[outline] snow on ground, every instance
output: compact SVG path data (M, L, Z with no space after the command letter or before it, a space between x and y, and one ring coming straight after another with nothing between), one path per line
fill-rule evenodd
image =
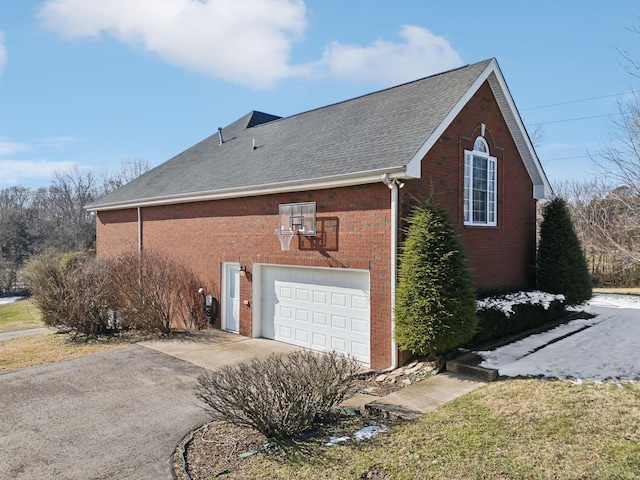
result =
M13 302L21 299L25 297L18 296L14 296L16 297L6 297L0 298L0 305L11 303Z
M512 377L521 376L539 376L559 378L574 378L601 381L608 379L631 380L640 380L640 296L615 295L611 294L596 294L583 309L597 316L588 320L575 320L549 331L534 335L492 351L476 352L485 359L479 366L498 369L500 375Z

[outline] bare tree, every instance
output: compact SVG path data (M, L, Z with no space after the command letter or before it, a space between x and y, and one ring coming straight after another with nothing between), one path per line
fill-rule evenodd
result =
M619 268L626 270L640 270L640 264L640 168L640 92L636 90L618 101L617 107L619 114L613 122L613 134L610 142L601 149L600 160L593 160L601 169L608 180L606 184L602 182L591 184L590 201L582 204L580 208L574 207L584 223L583 227L589 230L582 233L589 238L592 248ZM640 62L628 52L619 50L622 65L634 78L640 78ZM640 29L636 28L631 30L640 34Z
M48 190L48 197L45 206L47 210L47 216L52 220L51 229L52 239L59 250L92 249L95 242L95 230L94 219L83 207L98 197L97 183L93 172L76 167L69 170L56 172L51 185Z
M592 276L597 283L633 284L640 273L640 196L627 186L617 186L603 179L595 179L590 181L581 181L567 182L554 186L554 190L567 201L576 232L584 248L590 267Z
M629 187L636 194L640 194L640 92L632 92L627 99L618 102L618 110L620 114L613 122L614 130L614 138L602 148L601 159L596 161L605 174L619 184Z
M544 127L540 124L535 124L532 129L528 131L530 138L532 144L533 144L534 148L539 148L542 143L544 139Z
M148 160L138 158L122 161L120 169L112 173L106 170L101 174L102 180L102 194L105 195L137 178L149 170L149 164Z

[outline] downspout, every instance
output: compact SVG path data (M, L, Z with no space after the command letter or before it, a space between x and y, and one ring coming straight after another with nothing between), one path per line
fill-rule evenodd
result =
M388 173L382 174L382 182L386 184L391 191L391 250L390 254L391 270L390 276L391 290L391 365L384 371L388 371L396 369L398 365L397 348L395 337L395 306L396 292L397 270L397 248L398 216L398 206L399 190L398 185L395 180L391 180Z
M137 207L137 212L138 234L138 252L139 256L141 255L142 251L142 226L141 211L141 207Z

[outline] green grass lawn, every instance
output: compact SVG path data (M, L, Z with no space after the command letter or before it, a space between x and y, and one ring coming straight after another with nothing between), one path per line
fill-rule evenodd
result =
M30 299L25 299L7 304L0 305L0 332L4 332L11 331L43 327L45 326L42 320L40 312Z
M613 383L573 385L568 381L509 380L492 383L421 417L418 421L396 424L388 432L368 441L325 447L320 443L329 439L314 438L295 447L253 456L240 469L224 478L288 479L293 478L337 479L556 479L640 479L640 386L637 382L618 385Z

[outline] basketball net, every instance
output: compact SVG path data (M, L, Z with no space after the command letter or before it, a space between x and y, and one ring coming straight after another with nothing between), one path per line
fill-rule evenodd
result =
M284 230L276 229L275 233L278 235L280 241L281 247L281 251L289 251L290 245L291 240L296 233L294 230Z

